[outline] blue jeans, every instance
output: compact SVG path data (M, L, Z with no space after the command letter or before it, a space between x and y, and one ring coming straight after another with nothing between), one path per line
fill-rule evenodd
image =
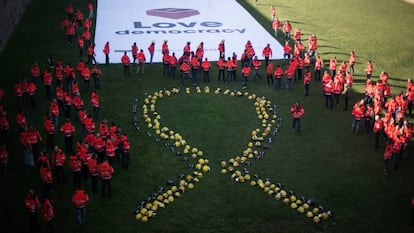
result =
M352 132L357 134L359 130L360 124L360 118L355 118L353 119L352 128Z
M287 78L286 81L285 85L286 91L290 91L291 90L291 86L292 78Z
M85 224L86 220L86 207L82 207L84 208L77 208L76 211L76 216L77 222L81 225Z
M281 87L281 78L275 78L274 82L275 80L274 85L275 89L280 89Z
M34 160L32 151L30 147L26 147L28 148L24 148L24 152L25 160L26 164L30 166L34 166Z
M242 76L242 78L241 83L243 87L247 87L247 82L248 76Z

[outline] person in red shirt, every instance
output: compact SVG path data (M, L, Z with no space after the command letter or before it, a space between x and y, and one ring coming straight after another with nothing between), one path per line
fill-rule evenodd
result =
M109 65L107 64L109 64L109 60L110 46L108 41L107 41L104 46L103 52L105 55L105 64Z
M356 55L354 51L351 51L349 59L349 73L350 71L351 75L354 75L354 66L356 62Z
M69 168L72 172L73 184L74 187L80 187L81 183L81 177L82 163L78 155L74 154L72 154L69 158Z
M267 44L265 48L263 49L262 54L262 55L265 59L265 65L267 68L269 61L269 60L272 56L272 49L270 48L270 44Z
M321 79L321 73L323 66L323 60L319 57L321 56L317 56L315 63L314 70L314 77L315 81L320 81Z
M218 46L219 56L219 60L220 58L224 59L225 57L225 41L226 40L222 39L219 44Z
M250 74L251 70L248 64L246 63L245 62L244 66L241 71L241 76L242 82L241 80L242 85L242 89L246 89L247 88L247 84L248 78Z
M142 73L143 75L144 73L144 65L146 61L146 59L145 55L143 51L143 49L141 49L137 54L138 64L137 71L136 69L136 74Z
M82 80L83 78L84 84L84 90L85 92L89 92L90 88L90 82L91 74L90 70L88 66L84 66L86 67L82 70L81 75Z
M362 99L356 103L355 104L352 111L353 119L352 128L352 132L356 134L357 134L359 130L360 124L361 119L364 117L365 107L365 103L363 99Z
M200 64L197 58L197 56L195 56L194 52L191 52L191 69L193 81L194 79L197 83L198 78L199 68L200 68Z
M162 45L162 50L161 50L163 55L168 54L169 54L169 47L167 43L169 42L166 40L165 39Z
M24 202L29 215L29 226L32 231L37 227L38 221L38 211L40 207L40 203L38 197L35 192L31 189L30 189L26 195L25 198Z
M290 108L290 112L292 113L293 118L293 122L292 127L295 131L297 135L301 135L301 118L304 114L305 112L303 106L298 102L297 102Z
M98 119L99 115L99 96L96 90L91 93L91 105L93 109L93 119L96 121Z
M40 77L40 68L38 64L38 62L35 62L31 67L31 71L32 79L33 83L38 87L38 85Z
M61 181L66 182L66 179L64 173L64 165L66 160L66 156L62 149L57 146L55 146L52 153L52 163L54 167L54 169L56 181L57 182L59 183Z
M271 5L270 10L271 8L270 12L272 21L275 19L276 13L276 7L273 5Z
M78 187L72 196L72 202L74 205L76 209L76 217L78 224L83 225L86 223L86 206L89 200L89 197L87 193L82 189Z
M93 3L92 1L88 1L87 7L88 9L89 14L88 12L88 18L86 19L90 19L89 20L93 18L93 12L94 8Z
M189 56L191 53L191 43L192 42L188 41L187 42L183 49L183 53L187 56Z
M84 30L83 34L82 35L83 39L84 38L86 48L88 48L90 46L91 42L91 36L92 36L90 31L88 30Z
M224 83L226 79L225 76L225 62L224 57L220 57L216 64L219 72L218 73L218 79L216 80L220 81L220 77L221 79L221 76Z
M330 58L329 64L330 74L331 78L334 78L336 74L337 60L335 55L334 57Z
M323 90L325 98L325 108L326 108L330 111L332 111L333 101L333 96L332 98L334 87L334 85L332 80L330 80L323 84Z
M261 78L261 76L259 72L261 66L261 62L260 61L257 57L258 56L255 56L252 62L253 69L254 69L253 79L255 82L256 78L256 77ZM268 78L268 85L270 80ZM271 80L272 82L273 84L273 80Z
M125 170L126 169L129 167L130 159L130 144L127 138L126 138L120 141L121 146L120 147L121 151L121 160L122 166ZM123 135L123 136L127 137L124 135Z
M155 41L151 41L151 44L147 47L149 48L147 48L150 55L150 64L152 64L155 50Z
M83 53L85 42L84 38L81 34L80 36L78 36L77 40L79 48L79 57L83 57Z
M97 185L99 176L97 160L96 157L98 156L95 154L93 154L91 158L91 159L88 160L88 168L90 176L91 176L92 191L95 195L97 192Z
M169 67L168 76L172 77L170 78L175 78L176 66L177 68L178 61L176 57L174 51L170 57L169 55L169 62L168 60Z
M209 83L210 79L209 78L209 72L211 68L211 64L206 57L205 60L202 62L201 67L203 71L203 79L204 83Z
M372 60L368 60L367 65L364 71L365 71L367 79L370 79L372 75L373 71L373 65L371 61Z
M121 63L123 64L124 76L127 77L130 75L130 68L129 70L130 63L130 59L125 51L124 54L121 58Z
M292 29L292 27L289 21L287 20L286 20L283 26L283 31L285 34L285 41L288 41L290 38L290 33Z
M54 227L52 221L55 215L54 212L54 208L50 201L46 198L43 203L42 208L42 220L46 223L48 228L49 228L49 232L54 232Z
M294 37L296 43L301 41L301 30L302 29L298 28L295 30Z
M168 53L164 53L162 58L163 64L163 75L165 76L169 76L170 74L170 63L171 57ZM174 51L173 54L174 55L175 55Z
M47 70L46 69L43 75L43 81L46 92L46 96L47 100L51 101L52 97L52 86L53 78L51 73Z
M266 67L267 82L269 86L270 84L270 80L268 79L271 79L272 84L274 83L273 78L273 62L270 62Z
M235 77L233 72L234 66L233 61L229 56L226 62L225 66L227 70L226 83L233 82L235 82Z
M91 69L91 73L94 81L94 88L97 90L101 89L100 88L100 86L101 82L100 82L102 74L102 70L100 68L96 63L95 66Z
M38 165L40 165L40 176L43 187L43 191L45 199L46 198L50 198L50 193L52 190L53 180L51 171L49 166L48 163L43 163Z
M97 64L95 57L95 45L96 44L92 43L88 46L87 51L88 59L87 63L88 65L92 63L93 61L93 64ZM108 64L109 62L109 57L108 58ZM109 53L107 54L109 55Z
M280 28L281 24L278 18L276 17L272 22L272 29L273 27L275 37L277 38L278 32Z
M281 85L282 75L283 77L284 72L281 66L279 65L277 65L276 69L275 69L273 74L275 81L274 79L275 89L281 89Z
M308 39L308 54L309 54L311 58L313 58L315 54L318 47L317 42L317 38L315 34L312 34Z
M5 144L4 144L0 146L0 177L3 179L5 179L7 175L7 168L9 156L9 154L8 152Z
M380 117L379 115L375 115L373 127L374 137L374 142L375 140L374 146L375 148L379 148L379 143L380 135L382 134L384 126L384 122L383 121Z
M305 92L305 96L309 96L309 90L311 78L311 74L309 70L307 70L304 75L303 84L304 82Z
M183 63L180 65L181 77L181 85L183 86L185 81L188 79L191 79L193 83L193 85L196 85L196 83L193 78L191 74L191 68L189 64L187 59L185 59Z
M70 47L74 46L73 45L73 40L75 35L76 27L74 22L70 21L69 22L68 26L67 26L65 31L67 38L67 42Z
M343 84L337 74L337 77L334 78L333 87L333 102L337 104L335 105L338 106L339 104L339 99L341 94L343 90Z
M66 119L66 121L64 125L60 128L60 130L63 134L65 139L65 149L66 153L72 153L73 149L73 135L75 132L75 128L70 121L70 119Z
M111 196L111 180L114 173L114 168L107 162L109 161L105 161L98 165L98 169L99 175L101 179L102 183L102 195L104 196L107 194L110 198Z
M284 52L284 59L290 60L291 56L291 52L292 50L291 46L290 46L288 41L286 41L284 47L283 46Z

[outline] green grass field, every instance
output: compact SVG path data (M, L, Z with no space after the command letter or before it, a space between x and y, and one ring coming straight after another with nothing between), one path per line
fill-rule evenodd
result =
M131 141L132 155L131 167L125 171L116 163L113 181L113 198L104 198L99 195L92 195L89 186L84 187L91 195L87 210L87 224L82 228L75 222L75 210L71 202L72 188L71 183L54 185L53 201L56 215L54 223L57 232L287 232L291 233L314 232L338 233L349 232L412 232L410 201L414 193L413 147L409 146L409 154L398 171L391 170L388 176L383 175L383 141L380 149L374 150L374 135L351 134L351 113L343 111L343 102L331 112L325 110L320 83L312 83L309 97L303 98L303 86L301 82L294 83L292 92L277 91L267 86L265 78L249 82L248 92L265 97L277 106L284 125L261 160L253 160L249 171L283 184L287 190L294 190L297 195L311 198L334 213L333 218L318 224L255 187L234 182L229 175L220 174L220 162L241 155L250 140L251 131L261 126L261 121L257 118L254 102L245 98L213 93L216 88L241 90L240 83L225 85L216 81L216 67L211 72L210 94L197 94L192 86L190 94L180 93L157 101L156 108L161 117L161 125L180 133L190 146L199 148L209 160L211 169L191 191L187 191L146 223L138 222L132 213L140 202L156 191L160 185L166 186L167 179L177 180L178 175L191 173L187 162L164 147L164 141L156 143L154 131L146 128L142 112L145 92L151 94L164 88L171 89L179 84L178 79L172 80L162 76L162 65L146 65L145 75L124 78L121 65L103 66L100 119L106 118L119 124ZM294 28L301 28L304 38L315 32L319 40L318 54L326 61L336 54L338 61L347 60L350 51L355 50L357 57L354 91L350 99L351 105L360 98L365 78L363 71L367 60L373 60L375 81L382 69L389 72L393 95L405 90L406 81L412 74L414 44L411 40L414 36L414 31L410 30L414 21L414 6L402 1L382 0L374 1L318 1L276 0L277 15L281 21L289 19ZM15 82L30 77L30 67L36 59L44 70L49 53L65 62L78 63L78 49L67 47L60 24L67 1L33 0L0 57L1 87L6 93L4 104L12 127L9 168L9 177L0 184L0 222L5 232L27 232L28 220L23 201L28 188L33 188L41 195L41 187L38 169L24 167L24 158L15 124L15 117L17 109L13 88ZM252 1L239 1L271 34L270 7L274 1L260 0L255 8ZM47 110L44 88L40 88L37 98L40 107L35 112L26 107L25 112L29 124L34 124L41 128L43 115ZM299 99L306 110L302 121L302 136L295 135L291 128L290 106ZM86 13L86 1L72 0L72 4ZM138 98L138 114L130 113L134 98ZM130 120L137 115L141 131L136 131ZM83 95L85 103L89 103L89 95ZM38 232L45 232L45 228L42 224ZM63 144L63 138L58 135L59 142ZM67 177L71 182L71 174L67 171ZM149 137L145 133L150 131L153 136Z

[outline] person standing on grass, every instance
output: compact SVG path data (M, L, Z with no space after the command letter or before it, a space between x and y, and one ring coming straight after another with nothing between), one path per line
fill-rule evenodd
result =
M45 199L42 206L42 220L46 223L49 230L49 232L53 233L54 231L54 227L52 221L55 215L54 212L54 208L49 199Z
M143 49L141 49L137 54L138 63L138 67L136 73L137 74L141 73L144 74L144 65L146 61L146 59L145 55L143 51Z
M209 83L210 79L209 81L209 72L211 68L211 64L208 60L208 58L204 58L206 59L202 62L201 67L203 71L203 79L204 83Z
M334 85L332 80L330 80L324 84L323 87L324 94L325 98L325 108L329 110L330 111L332 111L333 101L333 95Z
M168 76L172 77L170 78L175 78L176 66L177 68L178 61L177 56L176 58L174 51L170 57L169 55L169 67Z
M226 69L225 63L226 65L224 58L225 57L220 57L216 64L218 69L218 79L216 80L220 81L221 76L224 83L226 81L225 74L225 67Z
M272 25L272 29L273 27L275 37L277 38L278 34L278 32L280 29L281 24L278 18L277 17L273 20Z
M66 156L62 149L57 146L55 146L53 151L52 154L52 163L54 167L54 169L56 181L58 183L62 181L62 182L66 182L66 178L64 174L64 167L66 159Z
M191 68L189 64L187 59L185 59L183 63L180 65L181 77L181 85L184 85L184 83L187 79L191 79L193 83L194 86L196 82L194 81L192 76L191 73Z
M105 55L105 64L109 65L107 64L109 64L109 59L110 47L109 42L106 42L104 47L103 52Z
M290 46L288 41L286 41L284 47L283 46L284 54L284 59L290 60L291 56L292 47Z
M88 65L92 63L93 61L93 64L97 64L95 57L95 45L96 44L92 43L88 46L87 51L88 59L87 63ZM108 64L109 62L109 51L108 53ZM109 45L108 43L108 47L109 49Z
M31 188L26 195L24 202L29 215L29 226L31 231L32 231L37 227L38 223L38 211L40 207L40 203L38 197L35 192L34 192Z
M284 72L281 66L279 65L277 65L276 69L274 71L274 79L275 89L281 89L281 85L282 77L284 73Z
M321 76L323 64L323 60L319 57L321 56L317 56L314 67L314 79L315 81L319 81L321 80Z
M290 39L290 35L292 28L292 26L290 22L288 21L290 20L286 20L283 26L283 31L285 35L285 41L289 41Z
M330 74L331 78L333 79L335 76L336 74L337 60L335 55L334 57L330 58L329 64Z
M171 57L168 53L164 53L162 58L163 64L163 76L166 77L164 76L169 76L171 72L170 69L170 61ZM173 54L174 55L175 55L174 51Z
M128 58L127 52L124 52L124 54L121 58L121 62L123 65L124 75L125 77L129 77L130 75L130 68L129 70L130 62L131 62L129 56Z
M373 69L374 69L371 60L368 60L367 65L364 71L365 71L366 75L366 78L369 79L372 77Z
M304 75L304 79L303 79L305 90L305 96L309 96L309 90L311 78L311 74L309 70L307 70Z
M290 111L292 114L293 118L293 122L292 127L295 131L298 134L296 135L301 135L301 118L304 114L305 113L304 109L301 104L297 101L291 108Z
M4 179L7 177L7 168L9 156L9 154L8 152L5 144L4 144L0 146L0 176L3 180Z
M150 64L152 64L155 50L155 41L152 41L148 48L147 48L150 55Z
M273 62L270 62L266 67L266 72L267 82L269 86L270 84L270 82L272 82L272 84L274 83L273 76ZM271 81L270 80L268 79L271 79Z
M105 161L98 165L98 169L99 175L101 179L102 183L102 195L104 196L107 194L110 198L111 196L111 180L114 173L114 170L112 166L105 160Z
M271 5L270 9L270 13L272 21L275 19L276 13L276 9L275 5Z
M93 92L92 90L91 97L91 104L93 111L93 120L97 120L99 116L99 96L96 90L94 90Z
M76 217L77 221L80 225L84 225L86 222L86 206L89 200L89 197L87 193L82 189L78 187L75 191L72 197L72 202L74 205L76 209Z
M358 134L361 119L364 117L365 107L365 103L363 99L362 99L356 103L355 104L352 111L353 119L352 128L352 132L356 134Z
M354 66L356 62L356 55L354 51L351 51L349 59L349 73L350 71L351 75L354 75Z
M251 69L247 63L245 63L244 66L241 71L241 77L242 89L246 89L247 87L247 83L249 75L250 75Z
M88 165L89 174L91 177L91 181L93 195L97 193L97 185L99 176L97 159L97 155L95 154L93 154L91 158L90 160L89 158Z
M265 65L267 68L269 61L269 60L272 56L272 49L270 48L270 44L266 44L268 45L263 49L262 54L262 55L265 59Z
M261 62L260 61L257 57L256 55L253 60L252 65L254 70L253 79L255 82L256 78L256 77L261 78L261 76L259 72L261 66ZM269 80L268 81L269 83Z

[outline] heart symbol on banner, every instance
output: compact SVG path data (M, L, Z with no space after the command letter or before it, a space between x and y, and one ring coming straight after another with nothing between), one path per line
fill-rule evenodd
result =
M277 200L280 200L292 209L296 209L298 213L304 214L318 224L322 220L329 220L332 216L332 212L317 204L314 200L303 197L298 197L293 190L286 190L282 184L272 182L270 178L263 178L257 174L251 174L249 169L252 164L252 160L257 160L262 159L265 153L264 150L269 149L269 144L273 142L274 138L281 128L282 124L282 120L278 115L277 107L264 97L258 97L254 94L233 90L222 90L218 87L213 93L219 95L245 97L254 102L258 119L262 122L261 126L251 132L251 140L243 151L241 155L231 158L227 161L221 161L221 173L230 175L231 179L239 183L246 183L251 187L258 187L266 194L272 196ZM206 175L210 172L209 160L205 158L203 151L195 147L188 145L186 140L178 133L160 124L161 117L156 110L156 101L184 93L191 94L191 89L188 87L183 90L176 88L169 90L161 90L150 95L146 94L142 108L143 110L143 116L148 128L152 130L155 135L155 142L163 142L165 147L176 155L182 157L184 161L188 161L191 173L178 175L178 183L171 180L167 180L167 187L159 186L158 190L139 203L134 212L135 218L143 222L147 222L151 218L155 217L159 210L166 207L172 203L185 192L193 189L198 182ZM210 95L210 89L207 85L203 90L199 87L195 87L195 93ZM131 108L133 113L137 113L138 103L136 98ZM138 125L138 117L134 116L133 123L138 131L142 130ZM151 137L152 133L146 130L146 135Z

